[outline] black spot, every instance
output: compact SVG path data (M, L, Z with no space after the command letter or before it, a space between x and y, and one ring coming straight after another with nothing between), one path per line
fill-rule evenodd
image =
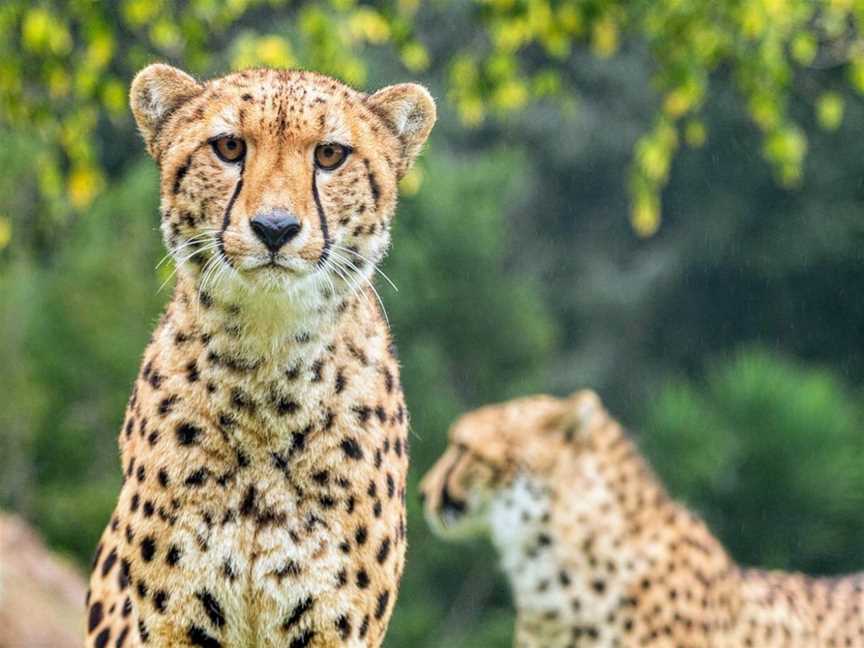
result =
M292 561L288 561L288 563L278 570L272 573L280 580L286 576L290 576L294 577L298 576L302 573L302 569L296 562Z
M368 535L367 528L364 526L359 526L355 533L355 540L358 545L363 545L367 541Z
M121 614L123 618L127 617L131 614L132 608L132 603L128 595L125 599L121 610Z
M363 458L363 452L359 444L355 438L347 437L341 442L341 448L347 457L355 460L359 460Z
M285 398L283 398L278 401L276 409L277 409L277 412L280 416L288 414L292 414L296 413L299 409L299 404L295 401Z
M130 629L129 626L124 626L124 627L118 636L115 643L115 648L122 648L128 635Z
M111 633L110 628L107 627L98 634L94 640L94 648L104 648L107 644L110 638Z
M365 569L360 569L357 574L356 581L358 588L365 589L369 584L370 580L368 575Z
M100 602L94 602L89 609L88 622L88 632L93 632L99 625L102 621L103 617L103 604Z
M167 592L164 590L159 590L154 593L153 602L154 607L159 614L164 614L167 601L169 597Z
M290 645L290 648L306 648L311 642L314 637L314 632L310 630L307 630L293 640Z
M182 555L182 552L179 546L171 544L166 555L166 563L170 566L175 566L179 561Z
M386 422L387 418L386 410L381 405L377 405L375 409L375 413L379 420L382 424Z
M183 446L188 446L196 443L197 437L202 433L202 429L188 422L184 422L179 425L176 430L176 434L179 444Z
M131 577L131 567L129 561L125 558L121 560L121 565L118 574L118 585L121 590L126 589L129 585Z
M325 415L324 421L322 427L324 431L330 430L335 420L335 415L332 410L328 410Z
M376 558L379 564L383 564L386 560L389 555L391 542L389 537L382 542L377 553Z
M240 507L240 515L246 518L256 512L256 506L255 502L257 495L255 486L250 485L247 489Z
M199 646L203 648L221 648L221 643L210 635L203 629L197 626L193 625L189 627L187 633L188 639L193 646Z
M185 485L194 487L201 486L207 479L209 475L208 469L204 468L200 468L188 476L185 481Z
M143 643L147 643L149 640L149 632L146 626L143 621L144 620L138 619L138 625L139 635Z
M192 359L186 366L186 373L188 382L196 382L199 380L200 376L196 361Z
M159 483L162 487L167 487L170 482L169 477L166 470L163 468L158 471L157 476Z
M340 631L340 635L343 640L345 640L350 636L352 628L349 620L347 616L343 615L337 619L336 624L337 629Z
M256 405L252 399L244 392L238 388L233 388L231 394L231 401L233 406L237 409L244 410L251 414L255 412L256 408Z
M196 596L201 603L208 618L215 627L220 628L224 626L225 622L224 614L220 605L213 595L208 590L202 590L196 593Z
M153 558L156 548L155 539L151 536L146 536L141 542L140 546L142 559L146 562L150 562Z
M312 477L313 481L320 485L326 485L329 480L329 475L328 471L324 470L323 471L319 471L313 474Z
M282 625L282 630L287 631L297 624L298 622L305 613L310 610L314 603L314 599L312 597L308 597L297 605L288 618Z
M112 548L112 549L106 557L103 563L102 568L102 578L106 577L113 567L117 559L117 555L116 548Z
M385 590L385 591L379 594L377 598L377 602L376 606L375 615L376 620L380 620L384 615L386 611L389 601L390 594L389 590Z
M171 412L174 406L179 399L179 395L174 394L170 396L165 398L160 402L158 407L158 411L160 415L164 416Z
M369 616L368 614L363 617L360 627L358 635L360 639L364 639L368 631L369 625Z
M355 406L352 408L361 423L367 422L371 415L372 409L368 406Z

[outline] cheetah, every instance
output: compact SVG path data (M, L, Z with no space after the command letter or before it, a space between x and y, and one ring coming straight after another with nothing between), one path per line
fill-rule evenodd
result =
M430 527L446 539L488 533L495 545L512 590L516 609L515 645L524 648L551 648L584 646L723 648L758 647L806 648L864 646L864 577L857 575L835 578L813 578L798 574L745 569L737 565L698 517L671 499L632 440L591 391L580 391L565 399L537 395L483 408L464 415L451 429L449 447L420 483Z
M395 348L373 290L372 275L388 249L398 183L414 163L437 117L429 92L417 84L394 84L368 96L326 76L305 71L258 69L200 82L176 68L156 63L140 71L131 85L130 106L146 145L161 172L161 231L177 275L175 291L147 346L118 437L124 478L116 507L95 552L87 604L86 646L265 647L380 646L393 610L406 550L405 485L408 457L408 422Z

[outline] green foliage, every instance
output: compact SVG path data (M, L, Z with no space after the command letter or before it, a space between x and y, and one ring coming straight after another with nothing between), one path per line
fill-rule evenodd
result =
M157 232L157 177L150 163L138 165L95 202L87 219L80 221L65 240L63 251L47 266L21 260L4 269L2 281L11 288L12 302L4 305L0 339L11 346L9 358L15 361L7 392L14 394L3 414L14 425L4 428L4 437L15 451L0 455L0 472L10 483L0 482L0 504L24 511L46 532L50 541L83 561L90 553L111 510L120 479L116 438L139 359L166 294L156 295L152 268L162 249Z
M654 59L654 85L660 97L652 127L636 142L630 172L631 222L640 235L652 235L660 224L660 193L668 181L671 164L682 139L690 146L701 146L707 136L702 111L720 71L733 75L748 113L762 134L763 150L784 186L800 181L809 138L788 107L793 84L801 73L828 67L845 69L850 87L864 93L864 43L861 36L864 0L815 3L810 0L662 0L635 3L618 0L477 0L465 11L450 2L424 8L415 0L388 0L364 5L352 0L289 3L284 0L195 1L184 3L138 0L105 3L9 0L0 11L0 128L26 129L42 143L38 181L46 215L57 219L87 208L105 187L117 133L129 133L125 88L135 71L155 58L178 63L195 73L210 74L252 66L311 67L362 87L370 74L364 48L386 46L395 51L403 69L415 74L430 68L447 71L447 94L465 125L477 126L489 115L504 117L525 109L531 101L551 97L572 105L574 52L586 45L598 59L614 56L625 40L645 45ZM836 129L844 116L844 99L836 87L812 93L807 102L823 128ZM424 42L441 42L440 26L458 12L473 38L452 38L432 52ZM0 243L9 222L0 214ZM838 85L827 73L823 80Z
M750 565L800 569L817 573L849 571L860 567L860 539L864 533L864 518L860 514L864 500L864 412L850 390L828 371L809 369L761 350L748 350L710 368L702 382L679 381L668 384L651 404L641 442L673 493L679 495L702 512L736 558Z

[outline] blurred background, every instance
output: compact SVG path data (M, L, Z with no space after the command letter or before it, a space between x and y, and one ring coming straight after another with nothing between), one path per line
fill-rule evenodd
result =
M135 132L125 95L135 70L158 59L205 77L255 65L303 67L326 72L366 90L405 80L425 82L439 101L440 121L416 170L404 180L393 251L384 268L400 289L379 285L399 346L413 430L412 487L445 447L447 425L466 408L538 391L562 395L582 386L594 387L637 437L675 494L704 515L738 560L746 564L831 574L864 568L864 107L864 3L860 0L541 0L330 2L238 0L5 2L0 12L0 508L29 521L55 555L84 571L121 483L116 438L139 359L171 287L157 290L172 268L153 269L163 252L158 232L157 173ZM481 540L455 550L429 535L414 495L410 498L410 559L387 647L503 647L511 645L512 610L489 545ZM16 558L0 536L0 579Z

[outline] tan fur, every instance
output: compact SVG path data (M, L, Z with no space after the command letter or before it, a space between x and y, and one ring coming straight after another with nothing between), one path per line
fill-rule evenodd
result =
M320 74L257 69L202 83L166 65L144 69L133 82L130 102L141 132L161 171L162 232L178 268L176 290L146 349L119 438L124 480L117 507L96 551L90 585L86 646L171 646L236 647L377 646L382 642L396 598L405 555L405 481L408 459L407 417L394 348L370 287L376 265L386 253L397 194L397 180L413 162L435 121L435 105L424 89L408 83L369 97ZM302 226L298 236L271 254L251 231L250 219L273 208L292 213ZM330 142L353 149L341 167L328 172L313 165L315 146ZM209 141L224 134L242 138L248 150L241 164L220 161Z
M511 584L517 610L516 645L525 648L585 646L723 648L756 647L814 648L864 645L864 579L860 576L816 579L797 574L739 568L699 518L670 498L631 440L592 392L579 392L565 401L541 395L483 408L463 416L451 429L451 444L421 484L429 524L445 538L479 532L490 533Z

